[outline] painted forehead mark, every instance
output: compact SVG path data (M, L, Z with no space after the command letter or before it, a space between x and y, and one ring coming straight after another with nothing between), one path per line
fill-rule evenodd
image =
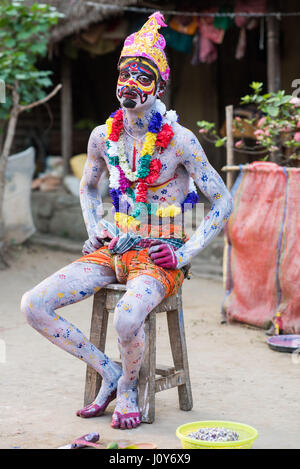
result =
M132 58L128 58L123 61L121 65L121 68L128 68L128 66L129 66L131 70L135 71L140 70L147 73L151 73L152 72L155 76L157 81L158 77L158 72L154 66L147 62L142 59L138 60L136 60Z

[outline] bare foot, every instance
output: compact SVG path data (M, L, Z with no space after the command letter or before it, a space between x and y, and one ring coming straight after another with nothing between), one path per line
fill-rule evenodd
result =
M102 381L102 385L98 394L96 398L92 403L76 412L76 415L80 417L87 418L97 417L103 415L106 409L110 402L116 398L118 382L122 374L122 370L118 365L114 364L112 368L111 378L109 382Z
M141 421L141 416L138 408L137 399L138 395L137 388L137 382L131 383L129 384L123 383L122 378L118 381L117 397L117 401L115 410L113 414L112 419L111 427L114 428L127 429L131 429L135 428L140 425Z
M76 415L83 418L87 418L98 417L104 414L105 411L109 403L116 398L116 389L110 393L102 405L99 405L95 402L81 409L76 412Z

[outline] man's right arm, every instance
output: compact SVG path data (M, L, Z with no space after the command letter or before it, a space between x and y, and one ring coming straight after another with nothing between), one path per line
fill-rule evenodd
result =
M108 235L104 233L100 221L103 215L103 208L101 194L98 184L101 176L106 169L106 164L104 158L104 147L103 145L105 133L105 125L94 128L89 139L88 145L87 160L85 164L84 171L80 185L80 201L84 220L88 234L89 239L85 244L84 252L90 252L101 247L103 243L101 240Z

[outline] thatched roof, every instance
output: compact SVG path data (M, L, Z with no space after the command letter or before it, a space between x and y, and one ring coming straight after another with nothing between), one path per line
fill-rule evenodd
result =
M60 41L65 37L87 28L90 24L97 23L111 16L123 14L122 10L118 9L118 6L124 6L135 5L139 3L139 0L68 0L43 0L39 3L46 3L57 8L57 10L66 16L58 22L60 23L52 29L51 42L56 42ZM38 0L24 0L26 4L30 5L36 2ZM93 5L98 3L105 4L109 7Z
M51 42L59 42L67 36L88 28L89 25L100 22L115 15L119 16L124 14L124 10L117 7L134 6L159 9L160 0L67 0L24 0L25 4L30 5L38 1L41 3L46 3L57 8L57 10L65 15L59 22L57 26L53 28L51 36ZM219 6L223 4L224 0L166 0L160 4L163 9L177 9L184 11L203 9L217 5ZM227 0L226 5L234 4L234 0Z

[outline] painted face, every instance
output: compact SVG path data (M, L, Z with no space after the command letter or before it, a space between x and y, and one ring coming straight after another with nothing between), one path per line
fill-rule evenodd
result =
M125 107L135 109L139 108L150 107L156 99L158 91L158 73L154 65L152 65L141 58L128 58L121 62L117 88L117 97L121 105Z

